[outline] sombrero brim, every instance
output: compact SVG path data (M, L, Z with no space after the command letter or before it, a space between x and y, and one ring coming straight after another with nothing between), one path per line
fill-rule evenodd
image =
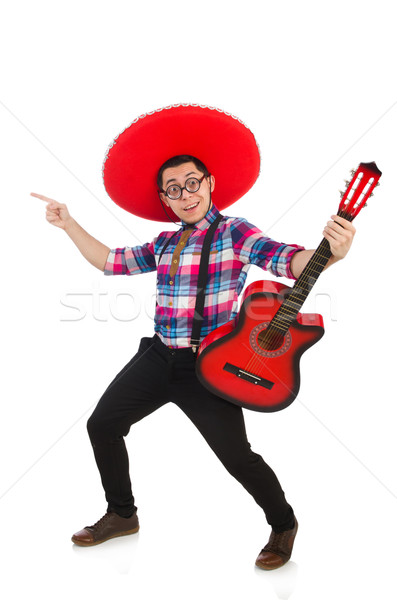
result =
M239 119L216 108L194 105L174 105L141 116L115 138L108 150L103 165L103 180L106 191L115 203L129 212L143 218L155 221L167 221L166 215L161 207L156 180L158 171L164 162L173 156L184 154L195 156L205 164L216 180L213 201L220 211L231 205L244 195L254 184L259 174L260 166L260 153L253 134ZM174 213L169 211L170 216L175 219Z

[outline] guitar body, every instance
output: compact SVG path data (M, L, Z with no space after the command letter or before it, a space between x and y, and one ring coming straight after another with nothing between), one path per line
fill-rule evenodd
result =
M298 394L300 382L299 362L303 352L317 342L324 333L323 318L318 314L298 314L286 333L274 349L264 348L261 337L291 289L287 286L272 281L257 281L248 286L243 297L240 311L236 319L214 330L201 343L198 353L196 370L199 380L213 393L231 402L249 409L266 412L281 410L291 404Z

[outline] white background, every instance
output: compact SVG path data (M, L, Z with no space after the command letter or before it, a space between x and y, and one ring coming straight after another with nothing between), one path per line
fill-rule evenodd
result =
M395 15L392 1L269 1L133 2L17 0L3 8L0 26L1 63L0 102L2 203L1 207L3 360L1 422L0 426L2 586L11 600L37 593L42 598L124 597L147 598L311 599L395 597L396 520L394 311L395 261L395 184L397 108ZM63 201L81 225L110 248L150 241L164 225L140 220L115 206L102 187L101 166L109 142L139 114L180 101L217 106L241 118L256 135L262 154L262 175L250 193L227 212L247 218L277 240L317 247L326 221L336 211L343 182L357 163L375 160L383 173L381 184L356 221L357 234L349 257L322 275L304 309L324 314L327 335L302 359L302 387L298 399L287 410L272 414L245 412L249 441L276 471L301 526L291 562L278 572L266 573L254 568L254 560L270 534L261 510L220 465L191 423L171 404L135 426L128 438L133 486L141 522L140 534L88 549L72 546L71 534L102 517L106 504L84 425L107 384L136 351L140 336L152 334L154 274L133 278L106 278L84 260L64 233L45 222L45 204L29 195L32 190ZM263 277L253 267L249 281Z

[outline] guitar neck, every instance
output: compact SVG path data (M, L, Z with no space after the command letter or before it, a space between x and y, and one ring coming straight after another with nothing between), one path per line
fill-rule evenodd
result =
M332 255L328 241L324 237L299 277L269 324L261 339L262 347L275 348L295 320L302 306L321 273ZM341 193L342 197L337 214L351 222L366 204L367 199L372 195L375 187L379 185L378 181L382 174L374 162L369 163L360 163L357 169L352 171L352 178L350 182L346 181L346 191Z
M269 329L273 329L279 334L284 335L292 323L296 318L302 306L313 287L332 255L328 241L324 237L321 242L310 259L291 290L269 324ZM353 218L340 209L337 214L352 222Z

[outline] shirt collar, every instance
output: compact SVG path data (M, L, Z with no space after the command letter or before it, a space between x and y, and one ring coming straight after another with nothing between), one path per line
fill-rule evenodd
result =
M212 222L216 219L219 213L218 209L213 204L211 208L202 219L197 223L193 225L193 229L198 229L203 231L209 227ZM192 226L186 223L182 220L181 222L184 230L185 229Z

